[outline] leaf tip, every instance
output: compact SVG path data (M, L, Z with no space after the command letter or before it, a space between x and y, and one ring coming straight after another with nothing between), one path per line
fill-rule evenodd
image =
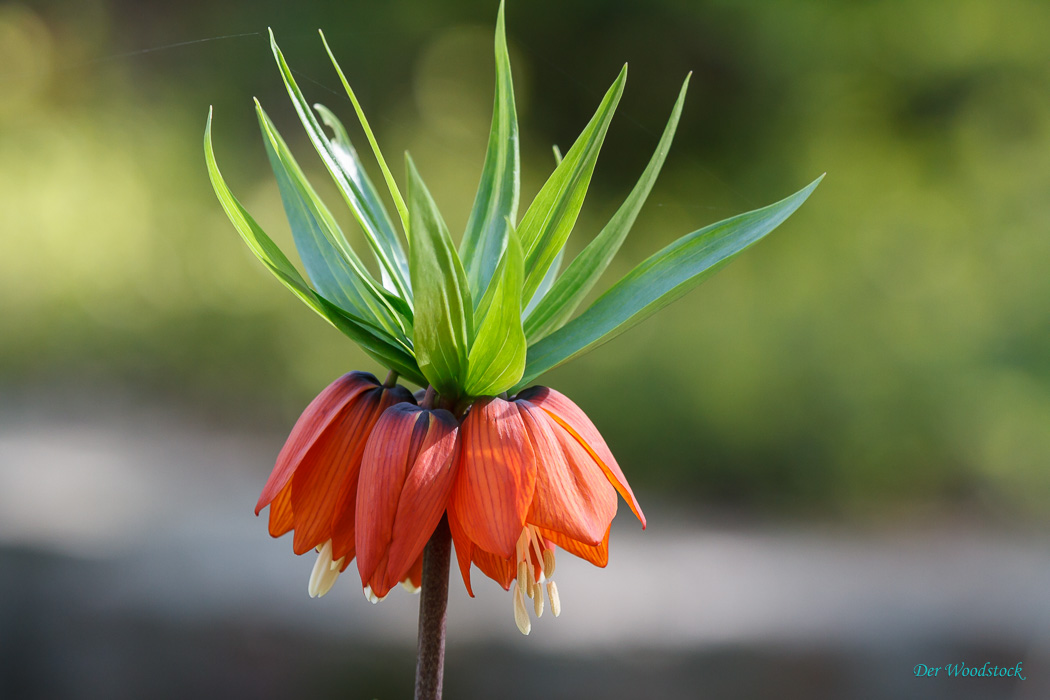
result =
M204 144L206 155L210 153L213 150L211 144L211 132L213 112L213 106L210 105L209 107L204 136Z

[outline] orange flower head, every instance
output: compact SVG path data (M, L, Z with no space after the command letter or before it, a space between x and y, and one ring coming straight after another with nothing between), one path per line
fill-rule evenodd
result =
M276 538L294 529L293 552L302 554L316 548L320 557L309 582L311 596L323 595L355 556L355 511L361 462L367 441L382 413L391 406L415 403L411 393L401 386L383 386L371 373L351 372L333 382L310 403L296 423L278 456L275 466L256 505L256 515L269 504L269 532Z
M560 613L560 600L553 579L555 545L600 567L607 565L609 528L617 507L616 493L620 492L644 527L645 519L635 497L603 438L585 413L564 395L544 387L535 387L520 393L513 401L487 397L475 403L461 425L459 467L448 508L449 521L461 573L471 596L470 563L508 590L513 586L514 619L524 635L532 629L524 598L531 597L537 617L543 611L542 584L546 585L553 613Z

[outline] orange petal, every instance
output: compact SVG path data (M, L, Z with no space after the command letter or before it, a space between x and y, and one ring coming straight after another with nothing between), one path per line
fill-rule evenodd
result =
M517 404L537 458L537 476L535 493L527 518L530 524L560 532L572 539L591 545L598 545L616 513L617 503L616 492L600 467L585 449L543 410L524 400L517 400Z
M426 435L421 445L410 457L410 465L397 506L397 512L393 525L386 582L392 586L403 580L413 563L421 556L428 541L434 532L447 508L458 464L457 457L458 424L451 412L440 410L423 412L428 424Z
M554 544L568 552L604 569L608 562L608 553L609 531L607 531L599 544L595 546L588 545L571 539L557 532L541 529L540 534Z
M360 372L351 372L338 379L321 392L308 406L297 421L278 456L275 466L258 500L255 511L256 515L282 491L307 452L340 412L362 392L379 386L378 380L371 374Z
M452 493L452 502L465 535L481 549L509 558L515 554L515 545L521 533L535 488L536 472L535 457L522 420L514 404L496 397L476 402L461 426L461 446L459 470Z
M458 563L465 586L470 597L474 597L470 577L470 572L473 544L464 532L453 507L450 505L447 512L449 525Z
M333 559L337 560L341 557L347 557L347 561L356 557L356 508L358 488L357 474L348 474L339 490L340 495L335 508L332 525Z
M421 588L422 583L423 555L421 554L409 570L406 577L416 589Z
M363 582L362 586L369 586L375 596L381 599L387 595L392 587L386 583L387 562L388 558L384 555L378 563L369 581Z
M405 403L393 406L384 411L368 438L361 462L356 505L356 549L358 568L363 586L369 584L380 562L388 555L393 526L400 498L412 456L413 442L421 442L429 426L425 411L412 404Z
M624 475L600 433L583 411L574 403L561 393L547 387L535 386L520 392L518 397L542 408L578 441L581 446L588 451L605 473L607 477L628 504L645 529L646 522L644 515Z
M367 438L383 410L400 401L411 400L410 394L402 386L391 389L379 388L364 392L342 412L305 455L292 480L292 503L295 533L293 541L293 552L303 553L332 538L337 505L351 496L356 487L361 458Z
M505 590L509 590L511 583L516 578L516 566L508 559L485 551L475 547L473 551L473 560L481 572L501 585Z
M293 517L291 505L291 487L289 483L282 489L270 503L269 520L269 531L272 537L279 537L291 530L293 526Z

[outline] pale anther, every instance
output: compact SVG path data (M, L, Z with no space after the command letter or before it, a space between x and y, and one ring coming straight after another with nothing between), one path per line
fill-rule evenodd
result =
M544 574L548 579L552 577L555 569L555 559L554 552L548 549L544 549L542 555Z
M332 542L328 540L318 548L319 553L311 574L308 586L308 592L311 597L320 597L330 591L339 575L343 559L333 562L331 558L332 550Z
M531 621L525 606L523 594L516 581L512 585L512 592L515 622L520 632L524 635L528 635L531 630Z
M550 580L547 584L547 593L550 600L552 613L555 617L559 617L561 611L560 600L555 582Z

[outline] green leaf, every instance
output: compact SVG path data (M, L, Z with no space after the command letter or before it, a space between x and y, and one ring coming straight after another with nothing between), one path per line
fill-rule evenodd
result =
M280 249L265 233L232 194L221 175L215 159L211 136L211 111L209 111L204 140L205 156L211 182L216 195L230 220L254 254L289 290L314 311L340 331L360 345L365 352L382 364L415 382L424 385L425 381L412 356L397 345L395 341L379 329L371 327L368 323L342 310L310 289L300 274Z
M584 200L598 155L625 84L627 69L626 64L603 99L597 111L535 198L523 217L518 229L525 257L525 280L523 301L527 303L532 299L557 254L563 247L575 223Z
M310 185L281 136L256 99L256 109L268 156L276 178L284 207L300 257L313 286L327 299L382 328L409 347L406 332L391 305L354 252L331 214Z
M493 396L508 389L520 378L524 369L527 348L521 320L521 294L524 272L523 254L518 236L508 220L507 225L507 245L489 288L479 306L478 331L469 353L469 369L464 391L471 396Z
M557 255L533 297L523 312L522 319L528 319L535 309L543 300L550 291L558 278L558 274L565 256L565 247ZM526 334L528 327L526 321Z
M614 337L682 296L729 262L742 251L772 231L803 203L822 179L823 175L804 189L775 204L719 222L684 236L644 261L604 294L580 316L529 348L525 372L516 389L523 387L544 372Z
M638 181L624 202L599 234L573 261L550 291L527 317L525 331L530 343L536 342L563 325L571 316L596 283L616 254L632 227L658 176L670 147L680 117L689 81L688 75L682 86L671 115L654 153Z
M414 350L420 369L439 394L454 399L460 397L468 366L468 351L473 332L473 316L470 290L463 267L450 238L448 230L431 196L410 157L406 154L408 181L410 272L415 295Z
M304 127L311 141L343 195L345 200L364 232L380 264L387 272L397 288L398 294L408 303L411 299L410 287L397 260L405 258L394 230L385 227L383 218L377 219L365 204L365 195L354 180L344 172L332 142L328 139L302 94L282 53L277 45L271 29L270 34L271 47L289 95Z
M336 159L346 176L356 183L362 196L362 204L372 219L380 223L380 229L391 241L391 248L394 254L394 262L401 271L402 278L407 280L409 276L407 258L402 250L400 241L394 231L393 224L379 194L366 172L345 128L337 116L321 104L314 104L314 108L320 116L323 123L333 131L334 137L331 141ZM396 295L398 288L385 267L379 262L382 284L385 289Z
M504 5L501 0L495 35L496 85L493 114L487 150L480 182L472 209L460 247L460 252L474 296L474 308L477 308L490 283L505 246L508 222L516 221L520 178L519 139L510 62L507 49L504 18Z
M407 236L408 226L408 210L384 158L373 133L361 107L342 70L335 58L322 31L318 30L328 55L352 103L359 120L379 165L402 222L403 227Z

